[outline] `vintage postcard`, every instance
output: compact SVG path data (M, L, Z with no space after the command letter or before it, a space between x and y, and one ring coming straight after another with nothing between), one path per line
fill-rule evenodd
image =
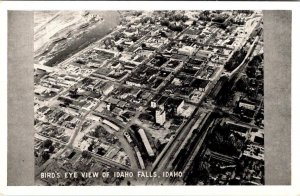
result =
M4 194L17 195L34 186L31 193L54 194L77 194L92 195L96 194L151 195L163 194L176 195L258 195L274 195L300 193L290 185L297 183L295 166L297 159L291 160L291 154L296 155L291 146L297 136L291 129L291 69L293 52L297 51L295 42L298 28L293 26L298 15L290 4L225 4L190 2L130 3L122 2L75 2L63 4L56 3L34 4L28 9L5 3L3 26L7 25L7 56L0 59L7 59L7 68L0 71L7 77L7 83L0 83L7 88L7 100L3 98L7 107L7 131L0 138L1 150L7 159L4 169ZM267 185L288 185L277 189ZM13 186L30 186L29 188Z
M264 84L263 15L261 11L253 10L173 10L161 11L34 11L34 81L35 177L37 185L236 185L264 185Z

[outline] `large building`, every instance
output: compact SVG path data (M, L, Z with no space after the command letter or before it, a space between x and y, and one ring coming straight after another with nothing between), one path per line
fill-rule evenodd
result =
M183 112L184 100L180 100L176 103L180 103L176 106L178 107L176 109L177 115L179 115Z
M209 80L207 80L196 78L192 83L191 85L196 88L200 91L203 92L208 88Z
M156 110L155 117L157 125L158 124L163 125L165 123L166 119L166 113L162 107L161 107L157 109Z
M151 107L154 108L159 108L164 111L170 112L170 108L173 114L174 113L176 115L180 115L183 111L183 107L185 103L183 99L176 99L165 96L161 96L161 97L153 99L151 102ZM156 112L157 114L157 109Z
M107 95L111 93L114 89L114 84L113 84L109 82L108 82L104 84L101 88L102 93L105 95Z
M154 156L154 153L147 137L145 133L144 129L139 129L138 132L139 133L143 143L149 156L152 157Z
M188 55L192 55L195 50L193 47L189 46L183 46L183 47L178 49L178 53L181 54Z

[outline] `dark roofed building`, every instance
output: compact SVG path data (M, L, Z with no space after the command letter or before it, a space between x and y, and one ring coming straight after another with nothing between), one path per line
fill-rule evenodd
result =
M192 83L191 86L196 88L203 92L205 91L209 83L209 80L200 79L196 78Z
M182 108L184 104L184 100L182 99L175 99L170 97L170 99L169 97L165 104L165 107L172 110L172 111L178 115L181 113L182 113Z
M227 126L229 129L231 131L242 134L243 135L244 135L251 130L250 129L250 128L237 124L235 124L231 122L226 122Z
M166 96L162 96L158 99L157 104L160 105L164 105L168 99L168 97Z

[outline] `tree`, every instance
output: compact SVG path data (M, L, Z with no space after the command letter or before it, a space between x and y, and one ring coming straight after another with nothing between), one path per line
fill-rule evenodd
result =
M169 21L167 20L162 20L161 23L162 26L167 26L168 28L169 24Z
M180 25L175 25L173 24L169 26L169 28L170 30L179 32L183 30L183 27Z
M185 15L182 17L182 21L185 22L189 19L189 17Z
M150 18L150 24L155 24L155 20L152 18Z
M41 155L44 161L47 161L50 157L49 153L45 151L43 151Z
M136 42L138 39L138 37L136 36L134 36L130 39L134 42Z
M49 139L48 139L43 142L43 146L44 148L48 148L52 145L52 141Z
M164 31L160 31L160 35L163 37L167 38L168 37L166 33Z
M87 158L91 157L91 156L90 152L89 152L85 150L82 152L82 156L83 158Z
M118 44L117 48L119 52L123 52L124 50L123 46L119 45Z
M51 145L49 148L49 153L53 153L53 152L55 149L55 147Z
M209 164L205 161L201 161L199 165L198 171L199 173L199 180L203 181L205 184L209 179Z
M143 42L141 45L142 48L145 48L146 46L145 42L144 44Z
M246 73L249 78L251 78L255 77L256 72L256 68L251 66L248 66L246 70Z
M90 145L88 148L89 151L92 151L93 149L93 145Z
M246 78L244 77L240 78L236 83L236 90L242 92L246 92L248 88L248 83Z
M99 138L101 134L101 133L99 129L100 128L96 128L94 133L94 137Z
M174 18L175 20L176 21L178 22L180 19L181 21L182 16L178 14L177 15L176 14Z
M70 97L74 98L78 98L79 94L78 96L78 88L73 88L75 89L71 89L70 92Z
M203 11L203 15L207 17L208 15L209 17L209 12L210 11L207 10Z

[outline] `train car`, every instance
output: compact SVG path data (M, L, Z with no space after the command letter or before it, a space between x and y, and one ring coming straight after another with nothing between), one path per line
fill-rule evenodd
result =
M154 156L154 153L147 137L143 129L139 129L138 132L140 135L142 139L142 141L146 149L149 156L152 157Z
M143 169L144 171L145 167L144 162L142 158L141 154L136 145L134 148L134 149L136 153L138 159L141 169Z

